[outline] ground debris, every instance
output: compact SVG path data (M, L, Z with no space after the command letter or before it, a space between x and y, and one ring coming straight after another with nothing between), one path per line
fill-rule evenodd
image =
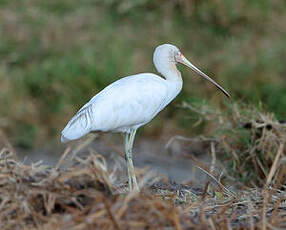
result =
M236 197L232 197L217 188L210 185L196 186L179 184L165 179L144 187L140 193L119 193L114 185L114 176L109 171L104 159L98 155L92 154L84 159L78 159L72 167L65 169L50 168L40 164L34 164L30 166L24 165L17 161L14 154L7 150L3 150L0 155L0 229L115 229L204 229L255 228L260 229L264 222L267 227L285 227L286 209L286 198L285 191L270 188L264 189L247 189L236 194Z

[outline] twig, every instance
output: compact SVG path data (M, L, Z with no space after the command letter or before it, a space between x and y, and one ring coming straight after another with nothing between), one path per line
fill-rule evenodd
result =
M216 154L214 144L215 143L211 142L211 150L212 160L210 169L210 173L213 173L216 162Z
M278 150L273 163L271 167L270 171L267 178L263 193L263 201L262 218L262 229L265 230L269 223L267 222L266 217L266 202L267 202L269 197L268 188L275 173L277 168L278 161L284 148L284 142L281 142L279 146Z
M116 218L112 213L110 207L110 206L106 200L107 199L103 199L103 201L105 205L105 207L109 216L112 221L113 224L116 229L121 230L121 228Z
M61 157L54 169L54 171L57 171L60 166L65 158L66 158L67 154L70 152L71 148L69 147L67 147Z
M233 196L235 198L236 198L236 194L233 192L229 190L220 182L212 175L208 172L202 168L198 166L194 166L196 167L203 171L204 172L209 176L219 185L224 189L227 194Z
M278 150L273 163L271 167L270 171L267 178L265 187L267 188L269 186L272 179L276 171L279 158L280 158L282 151L283 153L284 146L284 142L281 142L279 146Z
M74 159L78 152L87 146L98 137L98 134L94 134L96 135L93 135L83 142L78 145L72 152L71 159Z

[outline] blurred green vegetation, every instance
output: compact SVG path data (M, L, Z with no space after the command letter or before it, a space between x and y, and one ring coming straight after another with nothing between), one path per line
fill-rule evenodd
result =
M147 0L93 0L59 0L39 1L35 0L19 1L2 1L0 3L0 127L13 138L15 144L28 147L59 136L59 132L74 113L98 91L120 77L140 72L155 72L152 61L153 50L160 43L171 43L177 45L192 62L219 82L232 94L233 100L240 100L248 103L259 104L274 113L278 119L286 119L286 86L285 82L286 66L286 2L282 0L262 1L210 0L201 1L189 0L174 1L166 0L151 1ZM176 100L177 103L194 97L208 99L212 104L220 105L224 96L209 84L185 69L180 67L183 73L184 83L183 91ZM160 119L173 119L177 124L188 128L194 124L186 124L173 103L160 117Z

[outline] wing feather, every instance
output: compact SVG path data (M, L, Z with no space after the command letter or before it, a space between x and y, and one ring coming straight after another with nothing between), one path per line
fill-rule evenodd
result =
M123 78L113 83L94 96L89 102L82 107L68 123L62 132L62 141L65 142L77 139L85 135L91 131L118 131L133 126L145 124L151 120L162 108L167 96L167 87L165 83L165 80L153 74L140 74Z

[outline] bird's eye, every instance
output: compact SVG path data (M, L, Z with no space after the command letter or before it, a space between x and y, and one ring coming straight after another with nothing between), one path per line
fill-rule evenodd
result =
M180 58L181 54L181 52L180 51L176 51L174 57L175 62L177 62L178 58Z

